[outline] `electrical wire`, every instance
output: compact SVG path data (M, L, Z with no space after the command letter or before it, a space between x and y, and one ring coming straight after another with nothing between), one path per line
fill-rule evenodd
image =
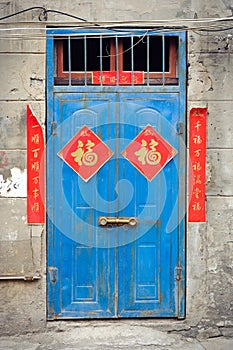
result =
M117 34L129 34L138 32L138 36L142 36L145 32L149 33L155 31L167 32L182 31L198 30L207 31L224 31L233 29L233 26L215 25L209 25L211 26L189 27L184 26L174 27L176 26L170 27L161 27L141 28L139 29L135 28L131 28L125 29L117 28L113 30L104 26L100 26L97 30L106 30L106 33L100 32L106 36L113 35L117 32ZM53 28L44 27L13 27L3 28L2 29L0 25L0 32L3 31L7 32L16 31L27 31L29 32L37 30L39 31L50 32L50 35L54 35L52 33L53 29L56 31L56 35L61 35L61 36L65 35L64 30L70 31L69 36L76 36L91 35L93 36L98 35L98 32L89 33L91 32L83 33L82 32L76 33L75 32L71 33L71 31L79 29L94 29L90 25L86 26L82 26L78 25L80 26L64 27L65 26ZM64 33L59 33L60 30ZM143 32L143 34L139 34Z
M16 16L20 14L28 12L34 10L39 9L43 11L47 11L45 7L39 6L33 6L35 7L30 7L20 11L16 12L12 14L10 14L0 18L0 21Z
M148 34L148 30L146 33L145 31L145 34L140 38L139 39L135 44L131 45L131 46L120 53L118 54L111 54L99 56L96 57L106 58L109 57L115 57L120 56L125 53L131 50L135 47L141 42L143 42L143 40L146 36Z
M42 10L42 11L39 15L38 19L41 21L43 20L43 15L46 22L47 18L47 13L54 13L69 17L85 22L89 22L85 19L71 14L62 11L56 10L47 10L45 7L41 6L33 6L35 7L30 7L20 11L13 13L0 18L0 21L16 16L23 13L38 9Z
M46 14L51 13L59 14L65 16L75 19L80 20L84 22L88 22L88 20L84 19L84 18L73 15L62 11L56 10L45 10Z
M224 32L232 30L233 28L232 26L226 27L221 27L211 27L208 29L205 27L194 27L188 28L182 27L164 28L156 28L158 27L148 29L142 34L138 35L134 30L128 30L123 32L119 30L111 31L103 33L98 30L106 30L106 28L99 27L97 32L85 32L85 27L81 27L69 28L70 32L65 33L61 34L58 28L55 28L56 32L52 33L46 28L21 28L17 27L13 28L0 28L0 40L6 39L7 40L15 38L30 39L44 39L47 37L57 37L57 36L66 38L68 36L78 39L84 36L92 38L97 37L101 34L104 38L113 38L117 35L130 36L132 35L140 38L147 33L149 35L153 35L153 33L159 33L163 34L175 32L183 32L181 31L189 32L193 32L205 36L219 32ZM80 33L71 33L72 29L80 29ZM87 29L91 29L89 25Z
M109 36L112 33L130 35L134 33L135 36L135 28L132 33L132 26L144 26L144 29L139 29L141 32L145 30L144 34L138 35L141 37L153 31L167 33L177 31L193 31L201 36L201 32L211 33L232 30L233 28L232 24L228 25L225 23L233 22L233 17L212 18L188 19L151 20L153 21L141 20L132 21L98 22L100 23L91 22L83 18L63 11L51 9L47 9L43 6L33 6L0 18L1 21L11 18L30 11L39 10L41 11L38 17L39 23L44 22L51 25L52 23L57 25L57 22L48 22L48 14L51 13L57 14L71 18L83 22L83 25L79 24L75 29L81 28L82 29L90 29L97 28L101 30L109 31ZM44 33L40 34L39 37L47 37L47 28L19 28L14 27L12 28L0 28L0 31L19 31L44 30ZM33 38L38 37L38 34L33 35L31 32L30 35L20 33L14 34L9 33L5 38L14 37ZM88 35L88 33L73 33L69 36L79 36ZM64 30L64 26L56 29L56 35L60 35L58 30ZM125 30L118 27L125 26ZM105 35L109 37L107 32ZM35 22L29 22L31 23L36 24ZM68 28L71 30L75 28ZM27 26L28 22L26 22ZM9 24L13 23L6 23Z

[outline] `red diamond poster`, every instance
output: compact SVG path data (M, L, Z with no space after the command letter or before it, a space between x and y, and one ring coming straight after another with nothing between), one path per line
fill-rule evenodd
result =
M165 166L177 153L176 149L171 146L160 134L155 131L151 125L147 125L138 135L126 148L121 154L133 165L150 181L162 170Z
M92 176L97 173L100 168L110 159L113 153L103 141L91 130L87 126L83 126L73 138L66 144L62 150L58 152L58 156L64 160L86 183Z

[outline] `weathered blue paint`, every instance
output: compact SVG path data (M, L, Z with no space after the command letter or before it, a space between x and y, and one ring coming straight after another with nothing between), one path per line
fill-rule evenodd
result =
M139 218L138 226L133 234L137 236L137 230L139 238L135 239L132 243L119 248L119 272L118 281L119 315L125 317L141 317L176 316L175 297L176 284L173 272L178 260L178 225L171 233L167 233L167 226L178 195L178 155L149 183L133 166L123 159L120 168L120 178L125 178L133 183L134 191L134 197L130 204L120 212L118 216L134 216ZM175 128L177 121L177 115L180 97L176 94L162 94L158 95L153 94L126 94L122 96L120 128L124 134L124 139L130 139L148 124L152 125L172 146L179 150L179 137L176 133ZM134 131L128 125L136 125ZM141 237L141 231L146 232Z
M47 44L47 89L48 93L47 118L47 182L48 288L48 318L99 318L128 317L185 317L185 252L184 247L185 221L182 216L185 208L185 133L180 135L176 132L178 122L185 123L185 35L181 33L169 33L169 35L180 35L179 76L179 86L119 87L110 86L106 87L53 86L53 42L51 34L70 34L70 30L64 29L60 31L49 30ZM99 171L93 178L86 183L56 155L84 124L93 130L113 150L114 156ZM125 147L147 124L151 124L170 144L178 150L178 155L149 183L121 154ZM119 226L106 228L97 226L98 216L137 217L139 224L135 227ZM182 279L176 279L177 268L182 267ZM51 136L51 122L56 126ZM172 231L167 230L172 224Z

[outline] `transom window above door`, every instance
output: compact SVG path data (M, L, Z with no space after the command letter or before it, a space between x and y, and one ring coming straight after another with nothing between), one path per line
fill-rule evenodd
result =
M178 37L174 36L158 35L153 35L149 34L141 36L137 35L125 36L120 35L110 36L105 34L103 35L95 35L73 36L55 37L55 62L56 70L54 80L55 85L159 85L177 85L179 81L177 67Z

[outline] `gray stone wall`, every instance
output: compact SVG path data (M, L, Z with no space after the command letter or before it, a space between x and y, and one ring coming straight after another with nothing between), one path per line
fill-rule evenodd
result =
M45 65L46 55L44 29L46 24L38 21L39 10L34 10L0 22L0 73L1 79L0 100L0 214L0 295L1 303L0 332L4 334L42 330L46 325L46 239L45 228L41 226L28 226L26 222L26 106L29 102L43 126L46 118L45 99ZM233 30L198 34L190 30L188 34L188 111L193 107L208 107L207 176L207 222L203 224L189 224L187 228L187 316L185 321L167 321L161 324L155 320L154 325L161 329L180 332L190 336L211 337L222 335L232 335L233 291L232 281L233 209L232 160L233 138L232 120L233 100L233 82L232 75L233 65L232 40ZM50 0L42 3L46 8L64 11L91 21L136 21L141 20L152 21L177 19L183 24L183 19L220 17L232 16L231 1L225 0L199 1L178 1L170 0L163 2L155 0L133 1L87 0L79 2L73 1ZM0 1L0 17L19 11L31 6L41 6L41 1L17 0ZM72 19L56 14L49 14L48 22L54 24L76 22ZM26 276L35 276L39 278L33 282L18 280L3 280L9 276L13 277Z
M232 92L233 83L231 78L232 62L232 31L210 33L206 36L201 36L194 33L189 33L189 53L188 104L189 108L196 106L208 106L207 143L207 223L198 225L194 224L188 224L188 296L188 315L201 313L202 317L198 324L214 325L214 334L229 334L232 330L222 327L232 325L232 264L233 202L232 159L231 161L233 143L232 114ZM206 337L206 329L199 332ZM194 251L190 249L195 246Z

